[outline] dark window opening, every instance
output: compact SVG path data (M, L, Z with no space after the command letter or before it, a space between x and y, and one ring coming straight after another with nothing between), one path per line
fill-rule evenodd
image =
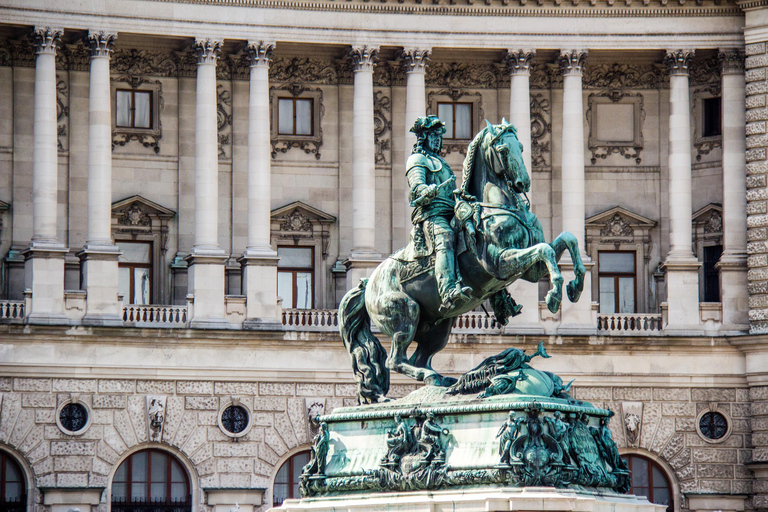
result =
M138 242L118 241L117 244L122 253L118 261L118 279L119 291L123 296L126 304L143 305L152 304L152 258L153 244L149 242Z
M721 302L720 291L719 272L716 266L721 256L723 250L722 245L716 245L714 246L707 246L703 248L703 271L704 281L703 285L704 289L704 302Z
M635 252L605 251L600 251L598 257L599 308L601 314L636 313L636 285Z
M718 136L722 134L721 121L721 97L702 99L703 119L702 137Z
M438 116L445 124L446 131L444 135L445 139L471 139L473 133L472 128L472 115L473 103L444 102L446 103L438 103Z
M82 404L76 403L70 403L63 406L59 414L60 425L66 430L70 432L79 432L86 426L88 419L88 411Z
M310 454L309 450L292 455L280 468L276 476L273 491L273 506L280 506L285 499L295 499L300 498L299 487L299 479L303 467L309 462Z
M728 428L728 422L724 415L716 412L708 412L703 414L699 422L699 430L703 436L711 440L717 440L723 438L727 432Z
M288 247L278 247L278 254L281 258L278 262L278 296L283 298L283 308L304 309L313 309L314 281L314 247L308 247L290 246Z
M638 496L646 496L651 503L663 505L667 505L667 512L673 512L672 489L663 471L660 466L651 460L641 456L635 455L626 455L622 457L627 464L629 468L631 476L631 485L629 493Z
M20 467L11 456L4 452L0 452L0 512L25 512L27 508L26 500L27 501L24 478Z
M186 472L179 461L169 453L157 450L145 450L131 454L118 468L112 481L112 512L191 512L191 500L188 477Z
M223 411L221 419L222 425L225 430L233 434L238 434L244 431L248 425L249 417L247 410L241 406L231 405Z

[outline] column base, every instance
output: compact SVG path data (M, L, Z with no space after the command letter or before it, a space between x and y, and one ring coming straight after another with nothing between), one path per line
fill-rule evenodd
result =
M700 320L699 293L699 270L702 264L693 258L685 258L675 259L669 258L662 264L666 271L667 289L667 323L663 331L669 335L675 335L686 336L703 334L704 330Z
M82 280L87 294L86 299L86 313L82 320L83 325L94 326L123 326L122 313L118 299L118 258L122 254L116 246L105 244L86 244L83 250L76 254L82 262Z
M242 292L246 297L246 317L243 323L243 328L253 330L282 330L282 313L278 305L277 294L277 263L279 259L276 252L263 250L253 251L246 250L242 257L238 259L242 269Z
M188 290L193 299L193 311L190 321L190 328L211 329L231 329L232 325L227 321L224 296L225 292L225 263L229 256L222 249L215 249L197 250L193 248L193 252L185 258L188 264Z
M72 323L65 313L64 288L64 271L65 257L68 252L68 248L56 242L34 242L21 253L24 257L25 281L26 292L31 294L30 306L26 316L26 323L42 325L68 325Z

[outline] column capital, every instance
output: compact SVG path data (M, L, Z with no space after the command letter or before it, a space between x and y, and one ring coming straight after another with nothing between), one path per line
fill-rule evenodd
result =
M211 64L215 65L219 56L222 44L221 40L199 38L194 41L193 50L197 58L197 65L207 64Z
M60 39L63 34L63 29L47 27L35 27L31 35L31 38L36 48L36 54L55 54L57 45L60 41Z
M378 56L379 49L378 47L363 45L356 46L352 46L349 56L353 64L353 68L355 72L360 71L372 71Z
M426 67L431 55L431 48L405 48L401 55L404 61L406 73L414 72L419 73L425 73Z
M504 57L510 74L515 75L521 74L526 75L530 75L530 68L536 53L536 49L509 49Z
M688 75L690 66L695 52L695 50L689 49L676 49L672 50L667 50L664 61L667 64L670 75Z
M720 48L718 56L722 68L721 71L723 75L730 74L744 74L745 70L745 55L743 50L739 48Z
M88 47L91 58L98 57L104 57L109 58L113 52L117 34L103 31L89 31L88 35L84 39L84 44Z
M583 49L561 49L558 59L562 74L566 76L572 75L581 77L588 51Z
M275 46L275 42L255 41L249 41L245 49L249 62L250 67L269 67Z

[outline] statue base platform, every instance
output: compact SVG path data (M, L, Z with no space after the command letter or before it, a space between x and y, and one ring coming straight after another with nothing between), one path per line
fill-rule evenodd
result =
M512 511L607 512L664 512L667 506L650 504L644 497L611 493L592 492L573 489L559 489L548 487L534 487L518 488L502 487L500 488L481 488L460 490L424 491L393 493L372 493L364 495L309 498L298 500L286 500L281 507L270 510L325 512L360 511L415 512L481 512Z

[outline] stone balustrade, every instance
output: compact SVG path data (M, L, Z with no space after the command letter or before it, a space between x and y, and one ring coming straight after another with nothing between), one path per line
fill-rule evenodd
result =
M635 335L653 335L662 333L662 315L658 314L612 314L610 315L598 315L597 322L597 328L600 333L608 334Z
M125 325L139 327L180 328L184 328L188 327L189 316L187 306L161 305L125 305L123 308L123 321Z
M4 322L4 323L17 321L18 322L22 322L25 317L25 301L20 301L4 300L0 302L0 322Z

